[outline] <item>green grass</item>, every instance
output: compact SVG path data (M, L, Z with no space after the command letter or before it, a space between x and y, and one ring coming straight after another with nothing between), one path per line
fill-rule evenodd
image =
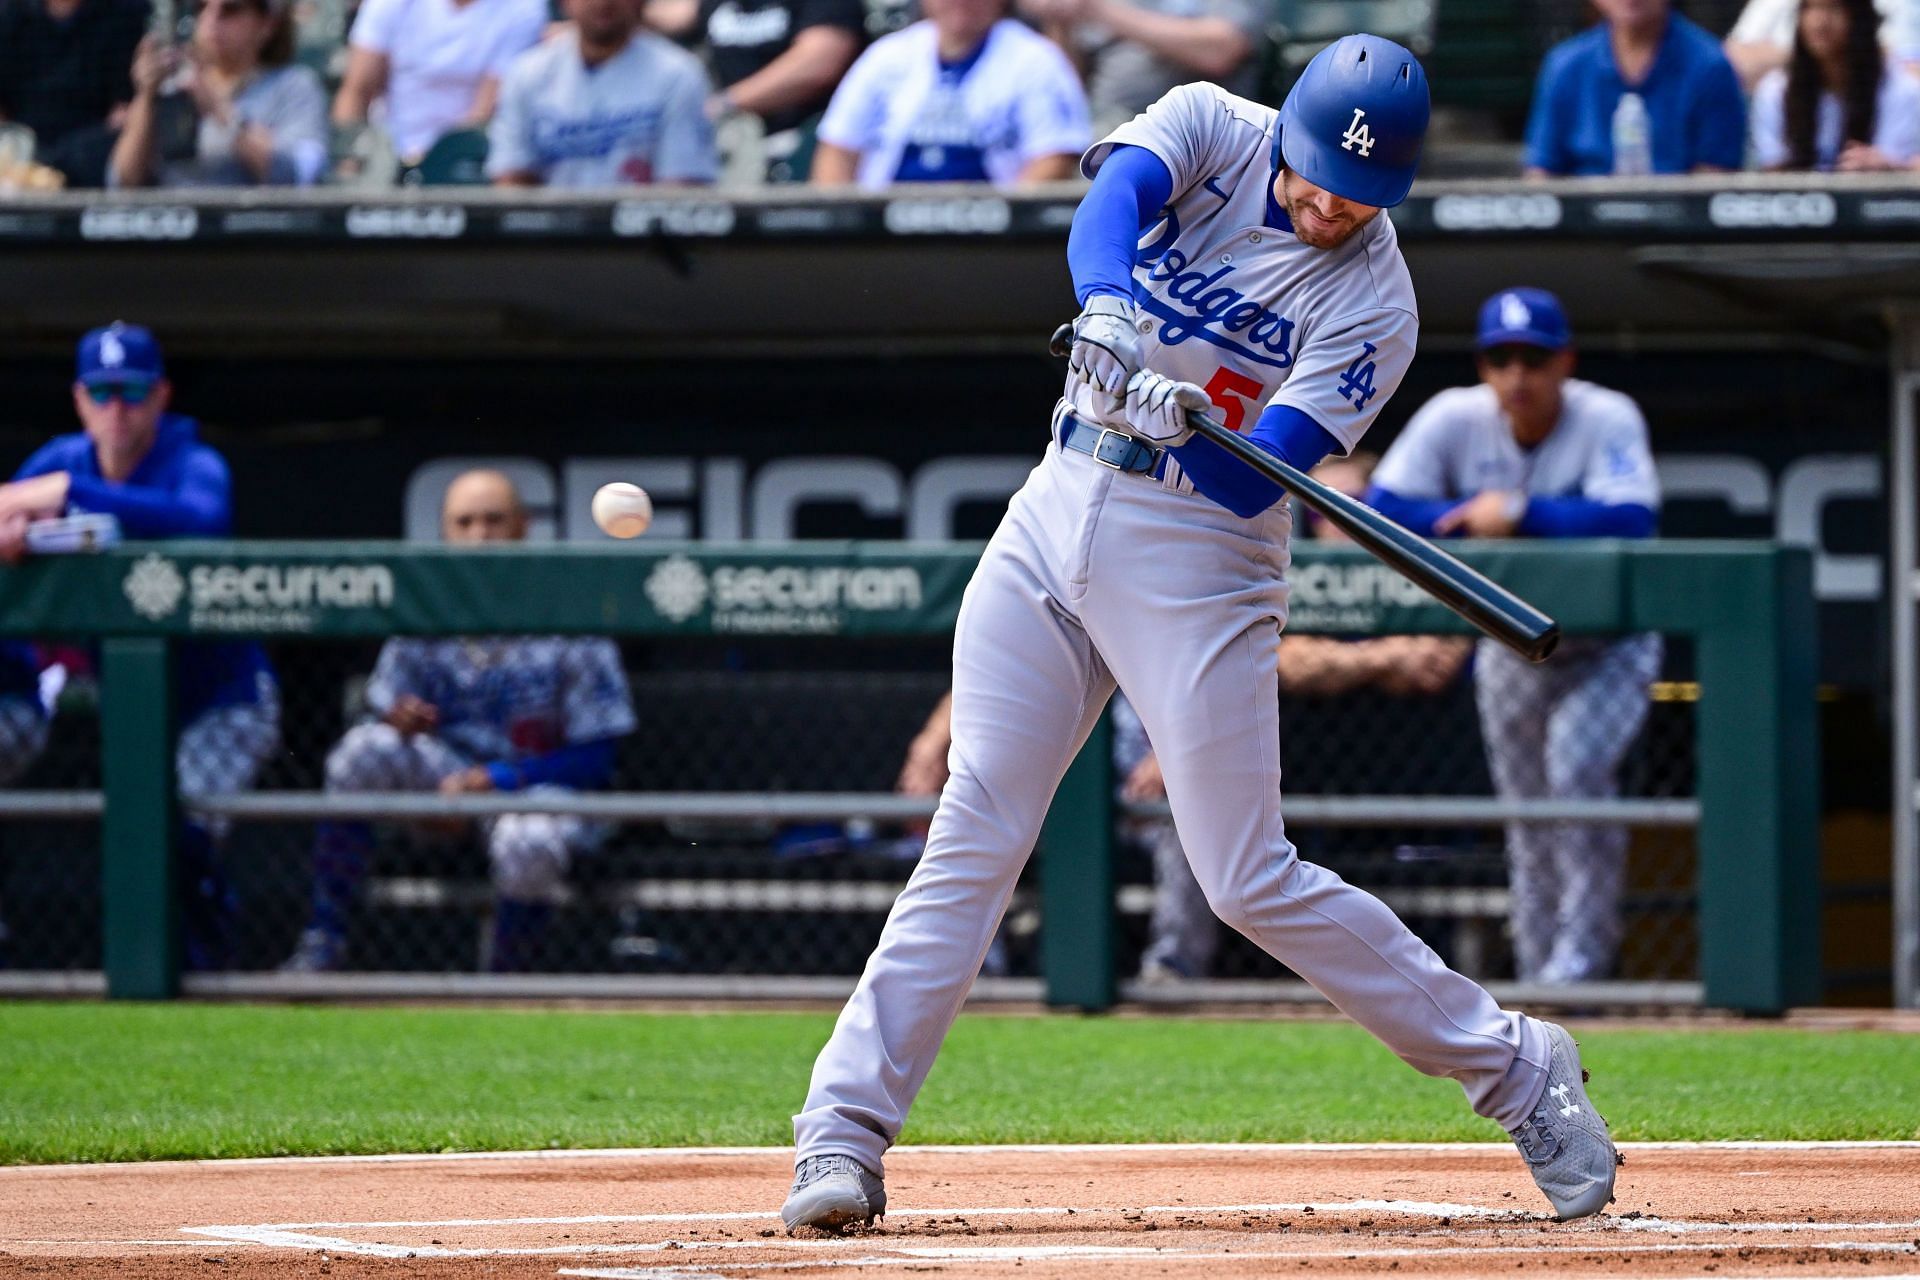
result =
M784 1144L831 1017L811 1014L664 1014L72 1004L0 1004L0 1163L289 1154L612 1146ZM1416 1075L1358 1029L1342 1023L967 1016L955 1030L902 1140L910 1142L1499 1140L1496 1127L1469 1114L1457 1085ZM1582 1036L1599 1103L1625 1139L1920 1138L1920 1036L1744 1027L1722 1030L1597 1030Z

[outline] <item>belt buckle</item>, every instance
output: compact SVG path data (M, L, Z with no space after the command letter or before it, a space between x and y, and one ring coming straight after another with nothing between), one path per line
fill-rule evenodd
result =
M1121 431L1110 428L1102 428L1091 455L1096 462L1118 471L1123 469L1123 465L1133 441L1132 437ZM1103 455L1106 440L1109 436L1116 437L1125 442L1117 459L1111 461Z

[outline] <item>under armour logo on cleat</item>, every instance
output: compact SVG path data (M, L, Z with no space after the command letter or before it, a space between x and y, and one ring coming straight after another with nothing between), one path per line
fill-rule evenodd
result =
M1581 1109L1578 1104L1573 1104L1568 1101L1571 1093L1570 1085L1563 1084L1550 1088L1549 1092L1560 1105L1560 1114L1565 1117L1580 1113Z

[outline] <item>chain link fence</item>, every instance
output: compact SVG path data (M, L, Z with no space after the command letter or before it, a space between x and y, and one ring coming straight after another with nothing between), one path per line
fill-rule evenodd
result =
M486 762L451 750L419 768L344 769L342 762L378 723L367 692L382 646L373 640L276 641L265 647L274 677L271 697L181 708L180 780L187 794L228 793L210 812L189 802L182 813L182 928L189 970L235 973L685 975L751 980L857 976L921 847L927 799L892 795L909 745L947 689L945 638L628 640L617 647L637 727L617 740L609 774L577 792L534 790L547 814L516 814L507 798L453 801L494 806L482 820L425 816L442 778ZM1686 808L1694 773L1692 656L1685 642L1572 640L1552 668L1589 676L1515 690L1534 675L1459 637L1382 636L1353 640L1300 635L1282 641L1282 753L1289 831L1303 856L1380 895L1452 964L1483 980L1677 982L1696 978L1696 848ZM80 651L40 648L41 664L66 664L43 745L0 797L0 918L7 920L5 962L15 974L101 967L98 819L23 810L84 810L100 784L97 686ZM1253 945L1216 924L1181 869L1177 837L1142 764L1151 746L1116 708L1118 969L1135 997L1189 999L1265 993L1290 975ZM1036 977L1045 927L1031 869L989 959L989 976ZM484 639L440 677L477 680L487 653L532 653ZM1504 824L1514 804L1573 805L1571 820ZM1533 755L1535 768L1490 767L1489 716L1508 751ZM1586 932L1568 954L1587 958L1583 971L1550 971L1555 937ZM1516 867L1581 900L1564 916L1551 886L1516 892ZM1525 956L1528 937L1545 937L1547 954ZM207 692L180 689L179 702L205 702Z

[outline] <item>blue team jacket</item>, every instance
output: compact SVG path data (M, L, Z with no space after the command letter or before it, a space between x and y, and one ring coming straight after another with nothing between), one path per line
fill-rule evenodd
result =
M18 480L65 470L71 476L67 514L98 513L115 515L128 538L226 537L232 528L231 487L227 464L218 451L198 439L197 423L183 415L165 414L158 423L154 444L130 477L123 484L103 480L92 442L83 431L59 436L31 455L14 476ZM179 646L176 693L183 721L210 709L257 701L262 676L273 676L263 649L255 642L190 643Z

